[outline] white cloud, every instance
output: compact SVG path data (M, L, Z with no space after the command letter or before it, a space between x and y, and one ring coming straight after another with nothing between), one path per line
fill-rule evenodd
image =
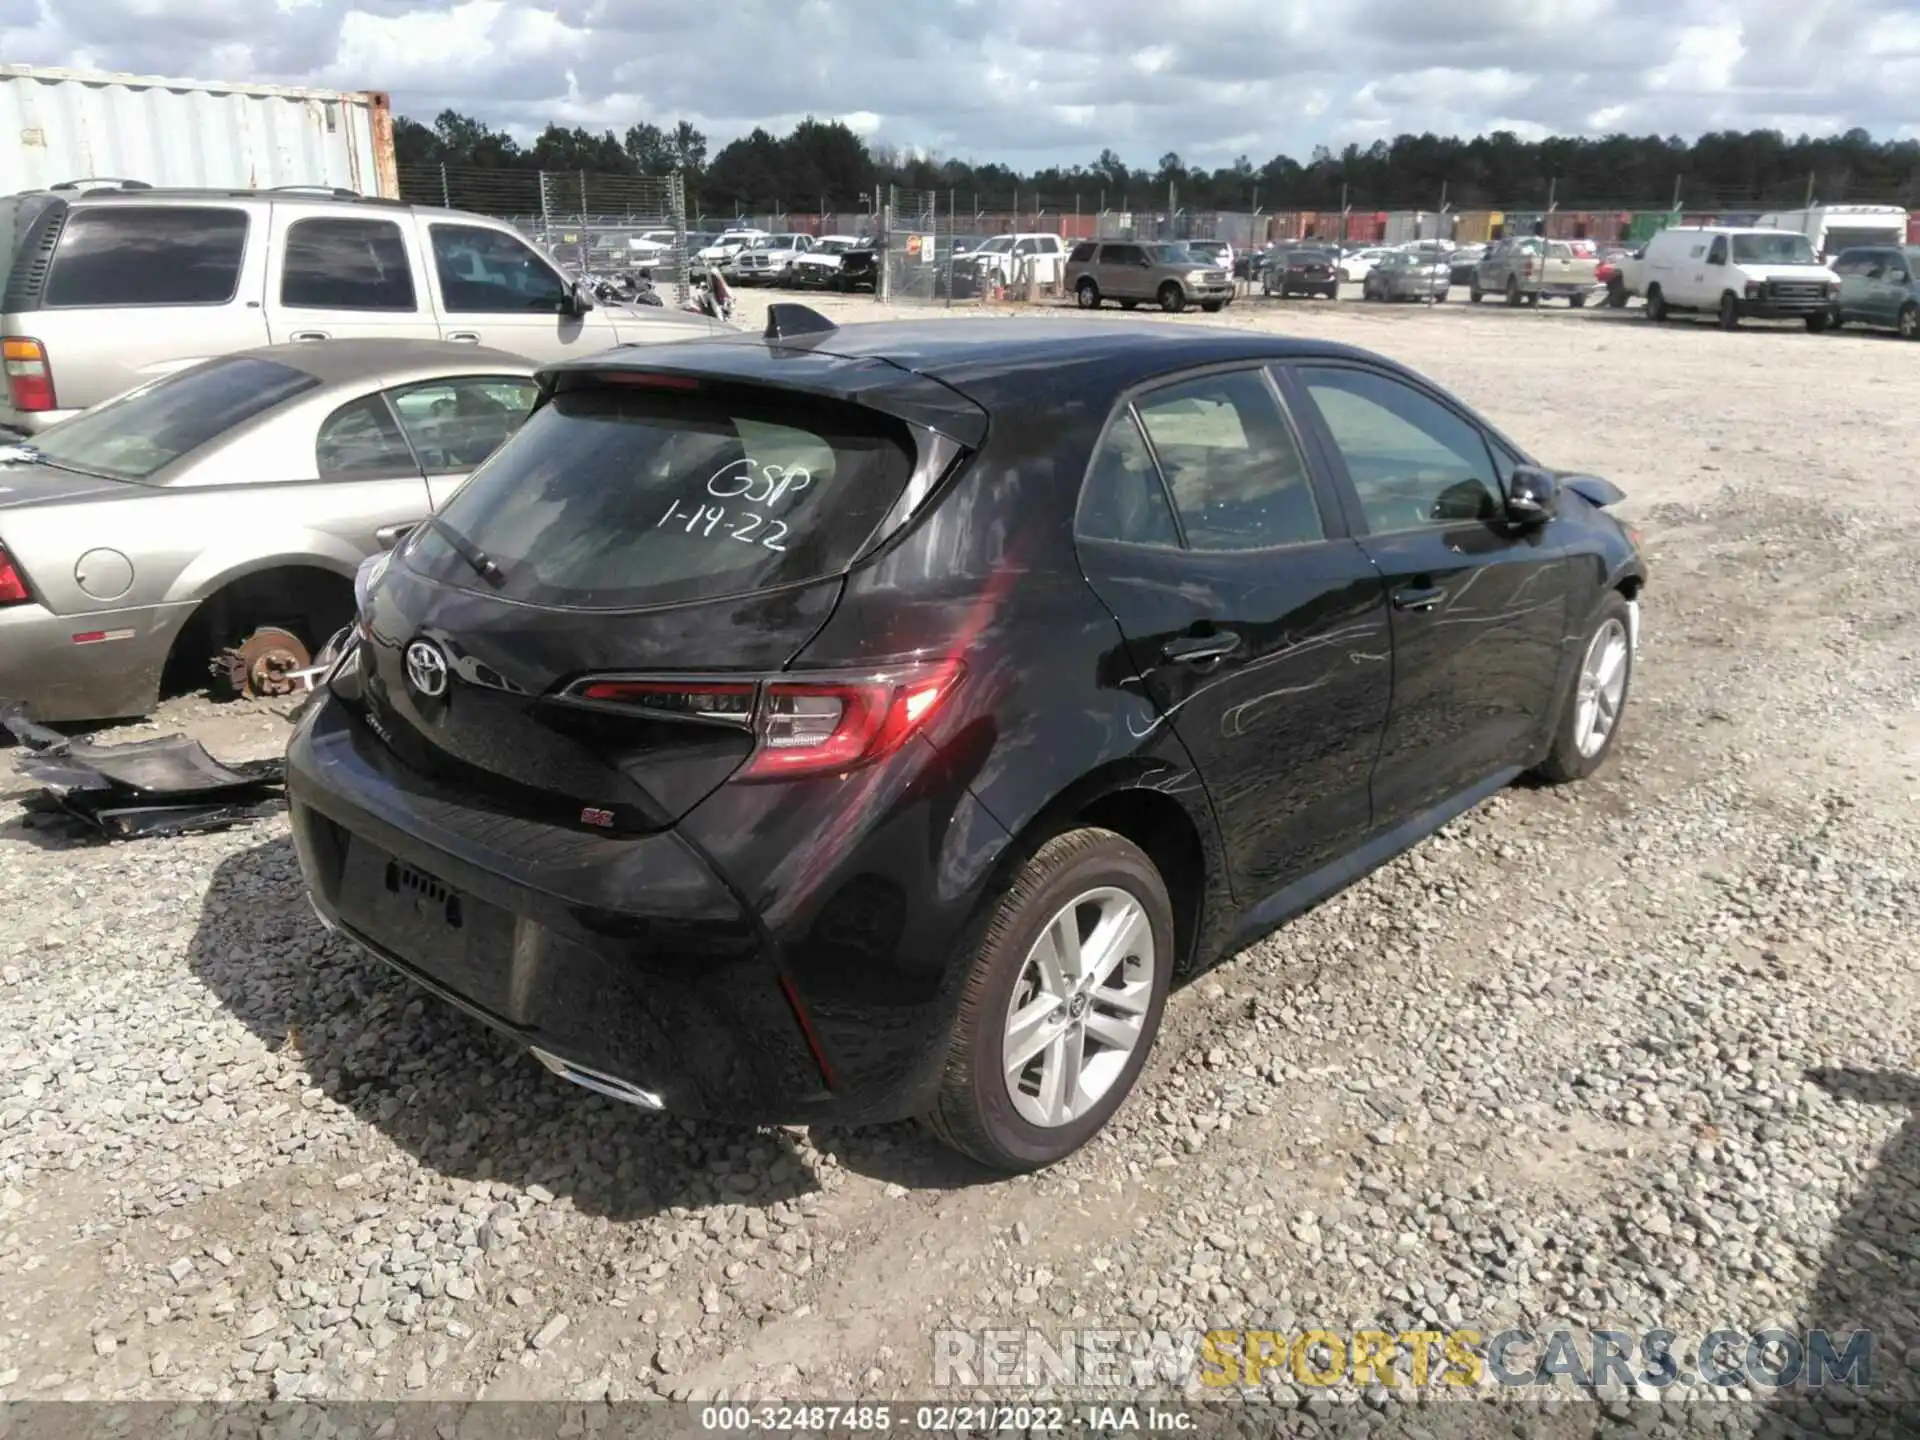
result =
M0 54L12 61L215 79L299 82L392 92L399 111L425 120L449 106L526 137L551 120L619 131L638 120L691 120L717 146L758 124L778 129L807 114L838 115L859 132L938 153L1031 166L1088 160L1105 146L1144 166L1170 150L1199 165L1374 139L1403 132L1668 133L1765 126L1827 130L1859 126L1889 136L1912 124L1910 96L1920 85L1920 19L1911 0L1484 0L1468 9L1412 0L1099 0L731 0L722 8L656 0L93 0L0 0Z

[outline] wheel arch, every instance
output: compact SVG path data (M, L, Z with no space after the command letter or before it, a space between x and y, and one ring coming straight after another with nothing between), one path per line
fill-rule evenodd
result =
M1185 975L1205 966L1230 922L1232 906L1218 834L1196 771L1154 757L1138 756L1108 762L1073 780L1021 821L1008 825L1010 836L988 893L998 895L1006 880L1054 835L1085 826L1107 829L1125 837L1149 856L1166 883L1174 914L1177 953L1175 975Z
M309 630L336 628L352 619L354 569L331 563L308 553L257 558L223 572L215 582L199 586L191 610L182 607L180 620L170 638L161 672L162 691L181 685L193 668L211 660L225 633L235 624L263 624L276 618L303 621ZM328 634L310 633L303 637L314 650L326 640Z

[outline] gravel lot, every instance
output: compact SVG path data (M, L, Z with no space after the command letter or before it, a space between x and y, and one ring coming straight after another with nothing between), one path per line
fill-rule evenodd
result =
M1920 1399L1920 1062L1916 1058L1920 893L1920 496L1911 479L1915 349L1875 336L1649 325L1637 314L1241 301L1222 318L1370 345L1449 384L1544 457L1618 481L1652 553L1642 654L1623 749L1601 777L1567 792L1517 788L1173 997L1157 1056L1109 1134L1047 1175L987 1184L907 1126L872 1132L741 1131L644 1115L575 1089L325 935L305 904L282 819L195 839L95 845L23 812L15 777L0 778L0 1384L7 1398L613 1398L659 1394L926 1398L935 1327L1577 1328L1875 1327L1877 1390ZM274 712L186 701L159 716L233 756L273 749L286 730ZM1351 1414L1392 1413L1404 1401L1377 1392ZM870 319L872 301L834 299L820 308Z

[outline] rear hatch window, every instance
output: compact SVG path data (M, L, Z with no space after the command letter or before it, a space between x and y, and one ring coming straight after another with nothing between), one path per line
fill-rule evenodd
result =
M203 363L165 377L48 428L33 439L32 450L47 463L108 478L141 482L257 415L319 385L320 381L298 369L250 356L235 356Z
M900 496L914 468L910 438L901 424L864 409L743 386L702 392L611 385L561 391L463 485L408 550L408 564L438 580L524 602L565 608L628 609L741 595L806 583L843 572Z

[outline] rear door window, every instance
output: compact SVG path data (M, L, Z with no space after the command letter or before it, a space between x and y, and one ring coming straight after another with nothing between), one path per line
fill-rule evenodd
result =
M498 593L523 601L581 608L627 608L746 594L824 578L843 571L899 497L912 470L912 452L903 426L860 408L751 390L703 396L610 386L560 392L453 495L441 513L443 523L491 559L501 572ZM429 529L409 549L409 562L451 583L479 587L482 582L437 529Z
M409 251L399 226L392 221L321 217L296 221L287 231L280 294L280 304L293 308L410 312L417 308Z
M338 409L322 423L316 441L316 468L321 479L334 480L392 477L419 473L419 467L384 398L378 394L365 396Z
M1196 550L1239 551L1315 542L1325 537L1324 526L1300 448L1262 372L1250 370L1210 375L1166 386L1142 397L1135 407L1177 509L1188 545Z
M43 302L48 307L223 305L234 299L248 234L248 215L242 210L216 207L120 205L85 206L68 214L54 256Z
M508 377L465 377L421 384L390 392L390 399L428 475L465 473L481 463L522 426L539 392L532 381Z

